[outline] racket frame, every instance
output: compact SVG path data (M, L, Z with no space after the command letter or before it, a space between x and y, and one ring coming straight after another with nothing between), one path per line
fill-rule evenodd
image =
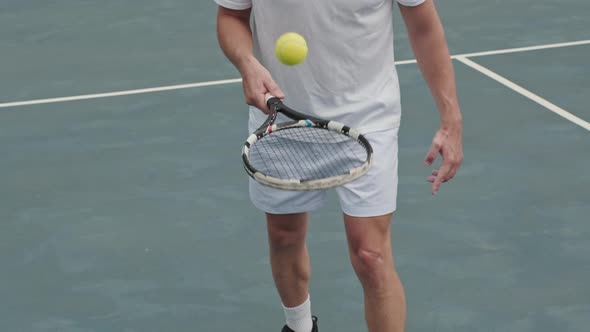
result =
M335 121L326 120L306 115L296 111L283 104L281 100L275 97L269 96L267 99L267 104L271 112L266 120L254 133L249 136L244 144L242 151L242 157L244 168L249 176L261 184L278 189L304 191L326 189L333 188L350 182L365 174L369 169L372 163L373 154L373 150L368 140L356 130ZM367 155L365 162L359 166L350 170L348 174L344 174L320 179L307 180L303 179L293 179L287 180L265 175L252 166L249 160L250 147L259 140L273 132L300 127L314 127L326 130L334 131L349 137L355 140L365 148ZM279 113L281 113L293 120L293 121L275 124L275 122Z

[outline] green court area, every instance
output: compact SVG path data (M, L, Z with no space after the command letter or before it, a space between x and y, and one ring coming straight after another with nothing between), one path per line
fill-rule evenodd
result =
M126 1L6 1L0 7L0 194L0 332L65 331L70 332L153 331L279 331L284 315L270 275L263 215L248 202L247 179L240 162L240 148L246 135L247 112L239 82L189 88L68 101L42 102L37 100L238 78L237 73L219 52L215 36L215 4L211 1L130 2ZM437 113L416 64L399 65L404 112L400 134L400 181L397 210L393 224L393 242L397 267L406 287L408 306L408 331L586 332L590 323L590 172L589 110L584 100L590 93L590 23L583 14L586 4L580 0L497 3L461 0L438 3L453 55L535 46L542 47L467 58L547 102L541 104L458 60L454 61L464 121L465 162L457 177L432 198L425 178L429 173L422 161L438 123ZM308 243L312 259L312 303L322 331L365 331L361 288L350 266L339 208L333 194L327 207L312 215ZM396 14L397 60L413 59L400 19ZM556 115L553 105L576 119ZM580 41L575 45L550 45Z

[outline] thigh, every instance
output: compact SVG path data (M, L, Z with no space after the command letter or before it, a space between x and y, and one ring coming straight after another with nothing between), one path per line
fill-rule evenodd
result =
M324 204L326 197L326 191L294 191L275 189L261 184L249 178L249 192L252 203L259 209L267 213L280 215L283 214L291 214L307 212L316 210Z
M340 201L341 208L346 215L357 217L369 217L385 215L393 212L396 208L398 177L398 128L365 134L365 136L370 142L374 152L373 162L367 174L352 182L338 188L337 189Z

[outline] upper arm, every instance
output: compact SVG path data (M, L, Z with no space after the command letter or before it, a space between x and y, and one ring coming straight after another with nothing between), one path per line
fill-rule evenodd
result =
M412 7L417 6L425 2L427 0L397 0L398 3L403 6L408 6Z
M249 21L250 17L252 4L251 0L214 0L218 5L218 17L223 16L230 16L238 18Z
M399 8L408 30L409 34L424 32L431 30L434 27L440 24L440 20L437 13L433 0L397 0L400 4ZM405 6L404 2L413 3L417 4L413 6Z
M252 7L252 0L215 0L216 3L221 7L232 10L244 10L248 9Z

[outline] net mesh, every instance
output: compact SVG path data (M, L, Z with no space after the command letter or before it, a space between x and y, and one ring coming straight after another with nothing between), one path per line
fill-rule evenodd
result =
M351 169L361 166L367 159L367 151L361 143L343 134L333 131L311 127L297 127L277 131L261 138L251 147L249 156L250 164L260 172L265 175L285 180L316 180L341 175L348 174Z

